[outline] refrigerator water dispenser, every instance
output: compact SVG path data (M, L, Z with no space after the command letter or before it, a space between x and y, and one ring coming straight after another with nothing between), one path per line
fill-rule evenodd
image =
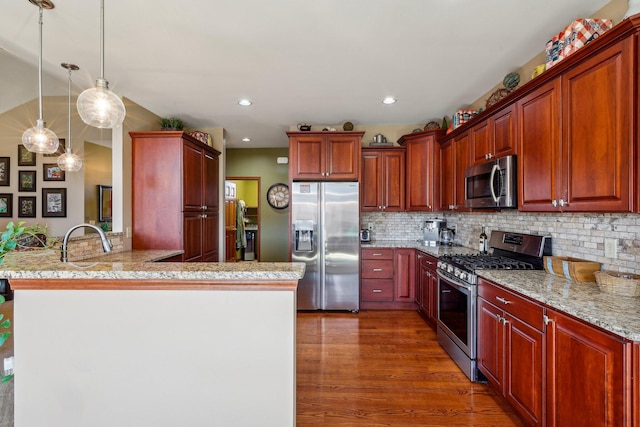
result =
M296 220L294 223L294 234L295 250L301 252L308 252L313 251L313 220Z

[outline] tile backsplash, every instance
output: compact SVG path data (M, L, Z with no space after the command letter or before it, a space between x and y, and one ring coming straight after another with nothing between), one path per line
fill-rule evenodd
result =
M603 269L640 274L640 214L584 213L524 213L512 209L493 213L432 213L410 212L388 213L361 213L361 224L364 228L369 224L373 225L372 238L378 240L417 240L423 235L421 229L424 219L445 218L449 228L456 227L454 242L467 247L476 248L482 224L487 227L487 235L493 230L515 231L552 236L552 255L574 257L602 263ZM617 239L617 254L615 258L605 256L605 239Z

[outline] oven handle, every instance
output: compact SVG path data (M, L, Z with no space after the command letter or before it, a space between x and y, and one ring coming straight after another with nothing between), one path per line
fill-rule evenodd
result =
M472 286L468 285L457 280L455 280L443 274L439 271L437 271L437 272L439 279L445 280L447 282L452 285L456 286L456 287L465 289L470 292L472 291Z

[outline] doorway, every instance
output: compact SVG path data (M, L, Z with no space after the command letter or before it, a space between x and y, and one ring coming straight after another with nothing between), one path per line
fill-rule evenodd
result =
M260 261L260 177L232 176L226 178L226 181L235 184L236 216L236 261ZM231 218L225 218L225 223L229 222L233 222ZM231 215L231 213L225 209L225 215ZM243 212L237 213L241 208Z

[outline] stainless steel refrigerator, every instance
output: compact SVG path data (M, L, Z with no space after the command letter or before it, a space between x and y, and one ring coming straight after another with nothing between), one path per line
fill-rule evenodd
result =
M306 262L306 271L298 286L298 310L349 310L355 312L359 310L359 190L357 182L293 182L291 195L292 262Z

